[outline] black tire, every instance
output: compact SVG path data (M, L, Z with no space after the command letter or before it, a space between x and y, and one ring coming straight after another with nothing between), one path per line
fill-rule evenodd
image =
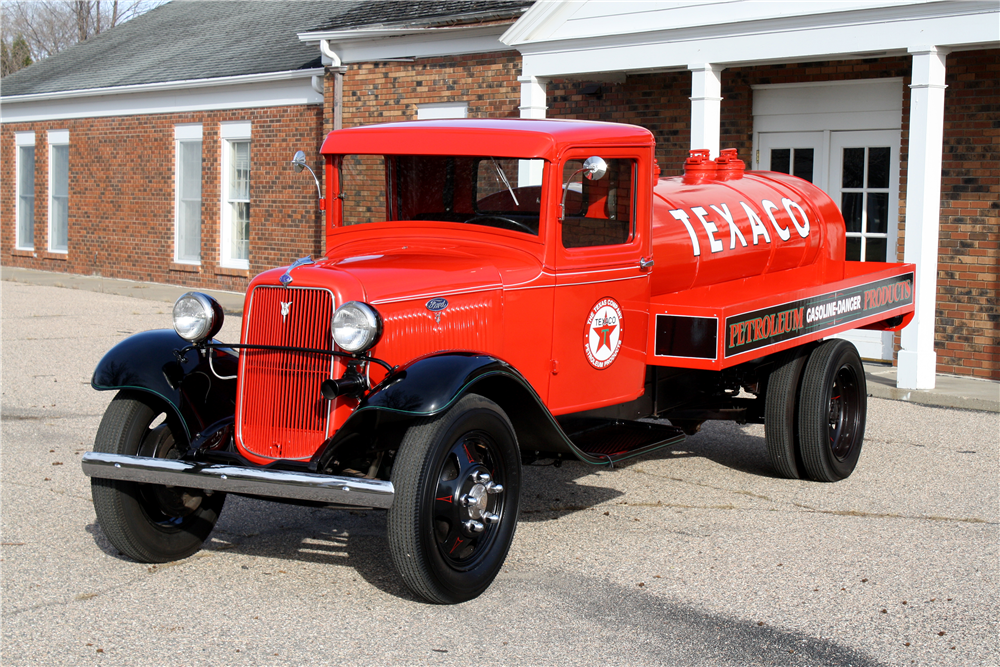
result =
M513 427L504 412L495 403L479 395L468 394L442 415L418 421L408 428L399 447L391 475L395 495L387 516L389 548L395 567L410 590L427 601L440 604L452 604L471 600L485 591L501 569L513 539L518 516L521 477L520 456ZM487 515L497 517L493 523ZM462 504L467 498L472 505Z
M98 521L111 544L123 554L139 562L160 563L183 559L198 551L214 527L225 501L225 494L218 492L208 495L198 490L99 478L91 478L92 494ZM177 458L179 453L176 442L185 442L184 436L174 439L180 428L174 417L153 397L137 392L122 391L112 401L105 413L95 439L95 451L125 455L153 456L159 458Z
M812 351L806 364L801 385L799 413L799 440L806 474L814 481L833 482L847 478L855 469L862 449L866 419L867 395L865 374L859 354L853 344L846 340L830 339Z
M768 379L765 406L765 438L769 457L774 468L780 476L789 479L801 479L803 470L798 440L797 410L799 399L799 388L803 370L808 356L808 348L796 347L784 353L778 360Z

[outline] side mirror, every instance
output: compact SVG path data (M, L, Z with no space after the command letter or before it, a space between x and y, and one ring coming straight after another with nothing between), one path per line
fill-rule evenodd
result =
M308 170L313 177L316 185L318 199L322 200L323 199L320 185L318 179L312 169L308 165L306 161L306 155L304 151L300 150L296 151L291 162L296 173L300 172L304 169Z
M293 166L296 173L300 172L304 169L308 168L308 165L306 163L306 155L304 151L300 150L294 154L292 161Z
M596 156L591 156L584 161L583 168L584 176L589 180L600 180L606 175L608 168L606 161L600 157Z

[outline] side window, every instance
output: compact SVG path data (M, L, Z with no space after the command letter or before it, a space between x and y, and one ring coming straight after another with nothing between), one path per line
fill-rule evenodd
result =
M222 123L220 130L222 141L222 199L221 222L221 264L226 267L244 269L249 269L251 190L251 123Z
M69 130L50 130L48 134L49 144L49 238L48 251L64 253L68 251L69 169Z
M341 163L340 170L341 190L343 194L343 220L345 226L383 220L387 220L386 203L387 198L385 189L386 177L385 159L380 155L345 155Z
M563 179L566 203L561 235L563 247L571 248L627 244L634 236L633 218L636 162L629 159L607 159L608 170L604 177L598 180L585 179L582 173L575 173L582 169L584 160L570 160L563 166Z
M34 250L35 167L35 136L34 132L15 133L16 155L16 189L17 193L16 208L16 239L15 248L25 250Z
M200 263L202 208L201 192L202 184L202 125L180 125L175 127L176 158L175 163L175 260L184 263Z

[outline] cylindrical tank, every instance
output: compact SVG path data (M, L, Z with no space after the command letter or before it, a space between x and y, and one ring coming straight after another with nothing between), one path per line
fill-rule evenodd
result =
M843 261L845 254L845 226L838 208L828 195L808 181L776 172L746 172L744 163L736 157L736 149L725 149L714 162L706 150L692 151L683 176L661 179L654 188L653 221L653 248L656 261L652 282L652 295L658 295L790 269L830 260Z

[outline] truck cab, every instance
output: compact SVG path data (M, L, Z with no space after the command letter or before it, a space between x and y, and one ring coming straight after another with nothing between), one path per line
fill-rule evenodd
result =
M860 458L866 415L865 374L852 344L829 336L856 327L898 330L913 316L913 265L844 262L844 223L835 204L810 183L779 174L747 172L732 150L712 161L705 150L693 152L682 177L659 179L652 135L640 126L576 121L503 119L396 123L333 131L322 144L323 184L316 180L325 221L326 253L260 273L248 285L240 342L215 340L224 313L210 297L194 292L182 296L174 307L174 329L141 333L112 348L95 370L93 387L117 391L82 467L92 480L97 517L112 543L137 561L158 562L184 557L201 547L230 492L291 502L386 509L390 557L411 591L433 603L455 603L475 598L489 586L503 564L516 528L523 462L574 459L599 467L679 443L711 418L765 423L767 450L779 475L831 483L850 475Z

